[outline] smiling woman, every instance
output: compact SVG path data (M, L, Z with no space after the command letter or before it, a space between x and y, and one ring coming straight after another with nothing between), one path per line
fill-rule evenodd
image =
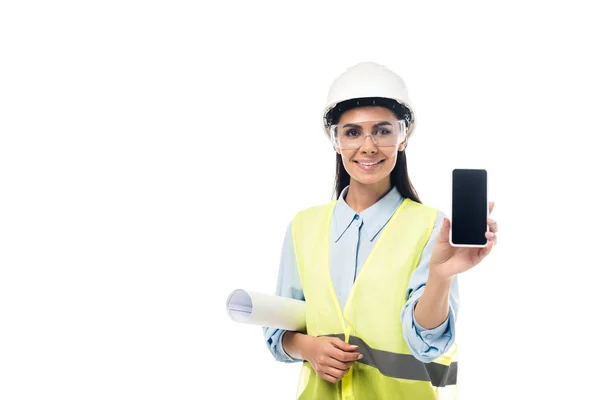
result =
M356 400L419 399L456 399L457 365L455 321L458 310L458 286L456 275L477 265L491 250L495 243L497 227L494 221L489 221L488 244L483 249L456 249L449 244L449 222L438 209L422 204L408 176L405 149L415 127L415 118L404 82L397 74L375 63L361 63L349 69L332 83L323 116L323 127L336 152L335 200L300 211L289 224L282 253L277 295L306 301L306 332L298 332L264 327L265 339L275 359L282 362L303 362L297 399L352 399Z
M342 190L353 180L356 187L367 185L371 186L370 190L380 193L387 193L393 186L397 187L401 194L415 201L420 202L407 174L405 155L403 151L406 147L406 122L388 108L381 106L361 106L344 112L338 117L334 117L334 121L339 119L338 124L332 124L330 130L330 137L333 142L337 152L336 170L337 174L336 191L336 197L340 195ZM378 104L377 99L372 99L372 104Z

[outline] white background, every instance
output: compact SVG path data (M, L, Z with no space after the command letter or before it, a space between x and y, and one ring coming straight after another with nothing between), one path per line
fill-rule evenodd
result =
M600 30L589 2L377 2L311 4L282 2L192 2L171 1L37 2L2 2L0 13L0 399L234 399L239 398L294 399L299 366L274 362L258 327L233 323L225 313L225 298L235 288L274 293L285 227L298 210L330 200L335 155L320 129L320 115L331 80L359 61L374 61L392 68L406 80L419 123L407 151L410 178L424 202L450 213L450 171L456 166L483 167L490 171L490 191L500 229L498 246L480 266L461 276L461 304L458 323L460 350L460 399L598 398L597 257L597 159L598 113L600 86L597 42Z

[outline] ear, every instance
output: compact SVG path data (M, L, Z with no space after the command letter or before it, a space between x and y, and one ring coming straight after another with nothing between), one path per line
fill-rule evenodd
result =
M407 146L407 142L405 141L399 146L398 151L399 152L401 152L405 150Z

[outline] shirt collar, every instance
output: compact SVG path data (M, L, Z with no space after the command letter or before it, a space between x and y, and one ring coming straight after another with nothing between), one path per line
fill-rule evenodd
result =
M346 186L341 192L334 210L333 220L334 218L335 239L336 243L340 239L347 230L351 223L356 219L362 219L363 228L369 240L372 241L386 224L404 199L395 186L385 195L373 205L360 213L356 213L345 201L345 197L350 186Z
M339 196L333 212L333 217L335 237L335 241L337 242L345 232L355 218L358 218L358 214L345 202L345 197L347 193L349 186L346 186L341 192Z

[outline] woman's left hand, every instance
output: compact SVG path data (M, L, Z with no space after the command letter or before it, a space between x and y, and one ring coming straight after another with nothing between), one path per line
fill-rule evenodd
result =
M493 218L488 218L489 231L485 235L488 241L484 248L453 247L450 243L449 239L450 229L450 221L445 218L435 244L430 261L430 273L439 278L450 278L457 274L467 271L480 263L491 251L493 247L497 242L497 234L498 228L497 223ZM489 202L489 213L490 215L494 207L494 202Z

